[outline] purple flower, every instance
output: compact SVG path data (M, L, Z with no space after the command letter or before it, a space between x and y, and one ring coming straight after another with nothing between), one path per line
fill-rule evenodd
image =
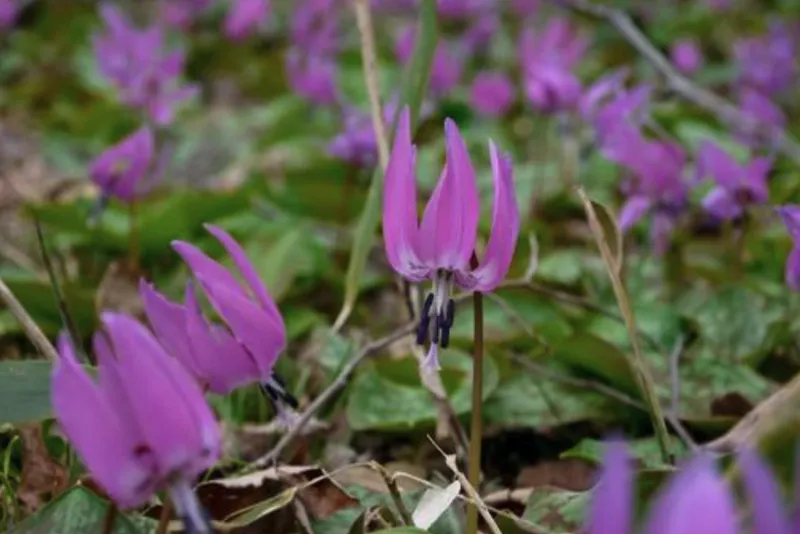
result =
M370 114L364 112L357 108L349 107L345 109L343 130L328 144L328 152L336 158L358 167L372 167L377 163L378 157L377 143ZM396 106L386 106L383 115L384 124L391 124Z
M433 57L429 82L431 91L435 96L440 97L446 94L456 87L461 79L463 67L463 58L445 41L439 40ZM411 60L417 31L415 26L410 26L401 32L395 43L395 53L399 61L404 64Z
M245 283L241 283L223 266L209 257L196 247L188 243L177 241L173 243L173 248L186 262L212 306L227 325L233 337L250 356L258 373L249 375L250 380L258 380L263 383L270 380L275 362L286 345L286 330L284 321L276 305L241 246L228 234L218 227L206 225L206 229L224 246ZM237 370L229 369L223 372L219 370L219 362L215 365L207 362L211 355L195 352L196 358L205 358L207 368L201 374L210 386L213 373L219 373L215 376L221 390L234 387L246 378L244 373L253 370L240 354L225 354L225 357L240 358L236 364ZM230 339L223 337L217 338L217 345L223 344L232 347ZM191 308L192 302L187 302L186 314L193 314ZM198 323L196 333L206 327ZM214 329L206 328L206 332L214 333ZM189 361L190 356L184 356L182 360ZM199 310L194 318L200 319ZM200 376L201 365L196 368ZM172 352L177 356L181 349ZM158 335L167 335L166 331Z
M676 42L671 49L671 59L677 69L684 74L688 75L692 75L702 66L703 60L702 54L700 49L696 42L687 39Z
M772 96L782 92L798 82L798 70L796 58L797 46L790 29L781 23L772 23L768 35L740 40L734 46L734 53L739 64L741 79L743 83L759 90L765 95Z
M417 0L371 0L370 5L372 10L382 13L403 14L413 13L417 9L418 5Z
M656 254L664 254L669 244L669 237L680 215L687 203L687 185L683 177L686 158L684 150L676 143L648 140L632 125L621 125L613 130L612 134L606 139L602 151L605 157L625 167L633 176L634 180L626 193L628 197L623 206L619 215L619 224L622 231L626 232L648 213L652 214L651 239Z
M791 204L778 207L776 209L789 233L793 241L793 247L786 264L785 279L787 284L793 291L800 292L800 205Z
M78 362L68 336L63 333L59 341L60 360L55 366L52 377L52 399L55 415L63 431L96 481L121 508L139 507L156 491L168 489L178 496L178 505L184 505L191 496L191 484L200 473L215 463L219 456L221 436L217 423L199 388L177 361L169 357L144 326L129 316L106 312L101 315L104 330L94 335L94 349L99 365L99 380L95 382Z
M755 89L745 87L740 90L739 97L739 102L743 113L750 116L759 121L761 125L758 129L747 129L737 132L737 138L749 146L758 146L764 143L768 144L786 127L786 119L782 110L767 97Z
M691 534L703 532L718 534L734 534L738 532L736 507L732 494L724 479L716 471L712 461L707 457L701 455L673 477L659 493L649 513L642 532L646 534ZM633 513L632 468L626 446L620 442L611 442L607 446L604 458L604 465L599 482L593 493L590 511L587 521L587 534L634 534L632 523Z
M497 71L484 71L477 74L472 84L470 100L473 107L481 114L493 117L500 116L506 113L514 102L515 98L515 91L514 86L508 76L501 72Z
M298 0L291 18L290 31L290 38L293 46L308 54L315 55L334 55L338 47L339 18L337 14L340 10L338 5L341 0Z
M101 15L107 27L106 32L93 36L93 44L100 74L110 81L120 93L121 100L127 105L141 110L158 125L166 125L173 121L176 106L195 95L198 90L195 85L180 86L179 81L184 65L184 53L180 51L164 52L163 33L158 25L141 31L131 26L123 14L110 4L102 4Z
M510 8L513 14L522 18L527 18L533 16L539 9L541 5L541 0L511 0L510 4Z
M9 28L16 22L19 12L21 8L17 0L0 0L0 29Z
M253 32L261 25L265 22L269 15L270 7L270 0L234 0L229 10L224 23L225 34L231 39L236 40L242 40Z
M748 205L765 203L768 199L767 177L771 166L771 160L764 158L755 158L746 166L739 165L736 160L713 143L707 141L701 146L698 156L697 173L700 178L710 175L718 185L710 191L703 201L704 208L716 217L722 220L732 220L741 216Z
M605 145L607 139L613 139L615 129L619 127L640 126L649 118L649 106L652 89L649 85L643 85L628 90L624 89L624 82L628 74L628 69L621 69L600 79L586 90L579 101L579 107L582 118L594 127L597 146L602 151L606 150Z
M438 367L438 346L448 347L455 305L450 297L454 283L464 289L485 292L492 291L506 275L514 254L520 222L514 187L512 164L509 156L499 152L493 143L489 143L494 189L494 200L491 234L482 260L476 268L471 268L470 261L475 249L480 208L476 177L466 146L455 123L450 119L445 120L446 162L438 182L424 211L422 221L418 224L415 177L416 147L411 143L410 112L406 107L402 112L385 177L383 209L383 231L387 257L393 269L409 281L418 282L428 279L433 280L433 290L426 298L417 335L417 344L425 344L430 332L431 344L427 359L427 366ZM435 322L430 329L431 317Z
M336 79L337 75L337 66L334 59L319 55L311 55L305 54L298 49L289 49L286 54L286 67L288 82L291 88L303 98L320 105L335 105L339 100L339 96Z
M476 55L485 54L489 47L495 34L500 26L500 21L498 17L492 14L487 14L486 16L476 19L466 30L461 38L461 43L468 55Z
M169 26L185 30L189 28L196 18L200 16L213 2L213 0L170 0L161 2L160 7L160 19Z
M584 54L588 45L588 40L573 29L567 19L552 19L538 35L533 29L526 29L521 36L519 44L519 56L522 64L525 93L535 108L545 112L554 112L569 108L576 104L580 95L581 84L572 71Z
M436 4L438 13L442 18L449 19L463 19L483 16L492 11L497 6L497 0L437 0Z
M146 192L147 187L153 184L146 179L154 159L154 139L152 131L147 127L143 127L138 130L104 152L93 161L90 166L90 175L93 182L101 189L103 196L116 198L125 203L130 203Z

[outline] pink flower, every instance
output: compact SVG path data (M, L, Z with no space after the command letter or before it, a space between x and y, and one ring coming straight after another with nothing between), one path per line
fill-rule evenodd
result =
M515 90L513 85L508 76L501 72L485 71L476 75L471 88L471 104L479 113L489 116L499 116L505 114L514 102L515 96Z

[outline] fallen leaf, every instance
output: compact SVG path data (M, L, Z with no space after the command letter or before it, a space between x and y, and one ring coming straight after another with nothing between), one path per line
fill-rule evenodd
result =
M412 514L412 518L415 526L424 529L429 528L451 505L461 491L461 484L457 480L444 488L432 488L425 491Z
M52 458L46 449L40 424L36 423L19 425L18 429L23 446L23 458L20 484L17 491L17 495L25 515L30 515L68 487L68 475L66 469Z
M119 261L109 265L99 285L95 303L97 310L111 310L126 313L138 317L143 316L144 310L142 301L139 295L138 281L139 275L127 262Z

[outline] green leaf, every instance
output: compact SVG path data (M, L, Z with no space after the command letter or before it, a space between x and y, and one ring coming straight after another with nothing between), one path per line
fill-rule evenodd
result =
M554 533L567 533L576 532L580 529L589 500L590 492L575 492L552 487L542 487L532 492L526 505L523 519L549 529Z
M401 528L383 529L385 530L375 531L374 534L429 534L429 531L425 530L418 529L413 527L399 527Z
M437 416L437 410L429 392L421 385L417 360L411 356L398 360L382 360L375 362L358 374L351 386L346 411L352 430L401 430L417 426L433 424ZM470 408L471 380L471 356L451 349L445 349L439 353L442 379L455 412L460 415L468 412ZM497 387L500 378L493 359L487 357L485 361L483 394L486 400Z
M437 38L437 22L435 0L424 0L420 7L419 29L411 62L401 92L401 102L394 119L392 139L398 122L400 112L405 105L409 105L413 130L418 119L423 100L426 94ZM374 234L380 218L383 183L383 171L379 166L373 175L365 205L358 223L346 275L344 303L334 326L334 330L338 330L351 313L361 287L363 274L374 239Z
M653 438L644 438L636 440L630 440L626 441L627 445L632 456L639 461L641 466L648 468L658 468L669 467L664 464L661 459L657 441ZM561 458L574 458L601 465L603 457L605 445L602 441L586 438L573 447L560 455ZM677 454L679 457L687 453L685 446L681 446L682 442L676 442L672 452ZM681 450L677 450L679 446Z
M56 499L15 527L14 531L18 534L84 534L92 532L101 532L106 516L109 503L98 496L83 486L75 486L63 493ZM116 518L114 528L111 532L115 534L142 534L155 532L158 523L152 520L139 520L137 525L124 515L120 514Z
M19 361L3 360L0 364L0 425L7 423L16 424L46 419L52 416L52 409L50 397L50 391L52 368L51 362L43 360L23 360ZM92 371L93 367L85 366L87 370Z

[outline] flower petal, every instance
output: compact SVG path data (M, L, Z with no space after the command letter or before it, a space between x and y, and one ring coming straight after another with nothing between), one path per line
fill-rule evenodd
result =
M800 246L795 245L792 249L787 260L785 272L785 279L789 288L796 292L800 292Z
M506 276L515 252L520 225L520 219L514 184L512 163L509 155L499 153L494 143L490 142L490 155L494 188L494 201L491 232L484 256L479 266L472 274L476 281L475 290L483 292L492 291Z
M59 352L62 358L55 365L52 377L52 399L55 415L63 431L94 478L117 504L124 508L132 508L143 504L154 490L149 482L151 475L146 466L136 457L137 436L131 432L131 428L123 425L111 404L96 383L92 381L76 360L73 349L66 334L62 334L59 340Z
M632 495L633 473L631 466L631 461L625 444L621 441L611 441L606 444L603 463L603 468L598 485L592 490L591 506L589 514L587 534L629 534L632 517Z
M782 508L782 499L777 485L768 468L755 452L748 450L743 450L739 452L738 458L743 474L744 483L752 503L754 534L786 534L790 533L789 524Z
M415 167L416 159L416 148L411 144L410 115L409 108L405 107L401 113L384 181L382 226L387 258L393 269L406 278L415 282L423 280L428 272L421 268L421 262L417 253L418 225Z
M722 220L732 220L741 216L743 212L742 206L737 201L730 190L722 187L714 187L702 201L703 208L715 217Z
M209 324L203 316L199 303L191 285L186 291L186 330L194 357L210 390L215 393L225 395L237 388L257 380L261 375L254 359L226 329L217 325Z
M191 478L213 463L219 454L220 436L218 425L199 388L177 361L171 358L142 325L132 318L121 314L107 312L102 314L102 321L111 340L117 359L117 368L125 380L120 395L125 395L129 401L142 433L157 461L160 473L164 478L178 474Z
M428 267L452 270L466 270L474 250L479 214L479 200L475 173L465 144L456 125L450 118L445 123L446 149L446 163L441 177L425 209L419 235L418 248L421 257Z
M220 228L206 223L205 228L221 242L254 295L257 301L270 317L276 329L285 332L285 324L276 304L270 295L268 290L256 271L244 250L230 235ZM280 344L285 344L285 335Z
M232 290L228 285L219 283L213 279L199 278L205 292L214 308L225 321L236 339L249 352L260 372L260 380L266 381L271 377L274 364L285 345L285 332L273 324L268 314L256 304L236 289Z
M665 489L661 491L651 511L644 534L695 534L699 533L736 534L738 519L733 497L725 481L718 475L710 458L701 455L670 481Z
M709 176L713 179L721 186L732 191L743 185L745 176L742 168L732 156L710 141L705 141L698 152L697 161L697 170L698 178L702 179Z
M618 223L622 232L626 232L645 216L652 206L650 199L644 196L632 196L623 204L618 217Z
M780 216L785 226L793 239L800 240L800 205L792 204L776 207L776 210Z

